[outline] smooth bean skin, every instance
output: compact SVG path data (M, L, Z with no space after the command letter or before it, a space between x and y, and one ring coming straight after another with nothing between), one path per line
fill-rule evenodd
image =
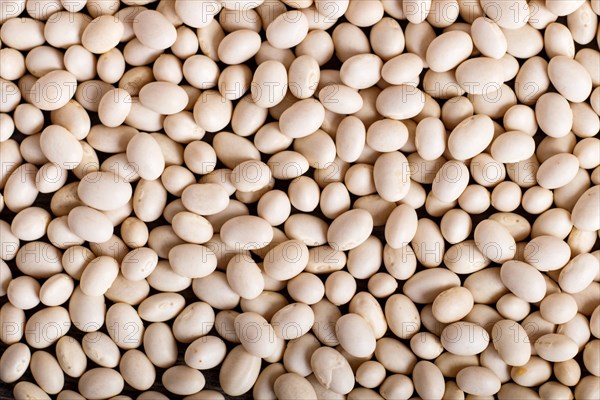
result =
M242 394L249 390L254 384L260 372L260 365L261 359L246 352L241 345L234 348L228 355L222 365L219 380L221 386L226 393L232 396Z
M356 0L0 0L0 296L6 296L0 309L0 379L17 399L161 399L173 396L190 400L245 396L268 399L594 399L600 390L600 253L595 247L600 229L600 116L599 0L386 0L365 2ZM219 368L218 383L210 380Z

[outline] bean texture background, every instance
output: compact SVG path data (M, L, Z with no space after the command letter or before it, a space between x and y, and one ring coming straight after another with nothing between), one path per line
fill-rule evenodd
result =
M424 399L598 399L600 385L600 0L96 0L0 0L0 398L115 399Z

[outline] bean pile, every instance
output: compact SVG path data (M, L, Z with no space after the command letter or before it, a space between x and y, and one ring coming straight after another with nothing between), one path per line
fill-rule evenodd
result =
M599 0L0 0L0 379L16 399L221 399L243 395L261 399L407 399L596 400L600 397L600 61Z

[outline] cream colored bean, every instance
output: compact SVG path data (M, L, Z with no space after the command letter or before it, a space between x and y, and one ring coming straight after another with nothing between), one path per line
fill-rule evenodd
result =
M385 311L386 319L390 328L398 338L409 339L418 332L421 324L419 313L416 307L409 297L399 294L391 296L386 302Z
M82 342L82 349L88 358L97 364L103 367L112 368L118 365L120 358L120 354L119 349L109 336L101 332L95 332L93 333L89 333L84 336Z
M154 367L146 356L141 351L135 350L128 350L121 358L119 365L119 371L126 383L137 390L146 390L150 388L154 382L156 375Z
M196 340L189 345L185 353L185 363L192 368L203 370L213 368L222 362L226 355L226 350L225 343L219 338L215 336L206 336Z
M302 303L292 303L278 311L272 318L271 321L275 334L281 338L287 340L299 337L306 333L312 326L314 322L314 313L310 307Z
M443 330L440 338L441 342L445 349L455 355L466 356L478 354L485 350L489 342L489 335L482 327L476 324L468 322L456 322L449 325Z
M494 130L493 126L493 122L488 116L482 115L477 115L468 118L459 124L452 132L448 138L448 149L455 158L463 160L471 158L482 152L492 142Z
M40 387L30 382L24 381L18 383L14 386L13 393L14 398L32 398L48 400L52 398L45 393Z
M82 274L80 287L84 294L91 296L99 296L104 294L110 287L118 275L119 269L119 265L115 259L106 256L102 256L94 259L86 266Z
M40 289L39 296L42 303L48 306L57 306L63 304L70 298L72 293L73 293L74 287L73 279L69 276L65 274L56 274L43 283Z
M572 294L581 292L591 284L597 272L598 264L597 258L588 253L584 253L575 257L562 269L558 278L558 282L562 290Z
M79 378L85 371L87 366L87 359L81 344L73 338L69 336L64 336L56 343L56 356L59 364L62 369L68 376Z
M209 330L214 326L215 316L213 309L207 304L202 302L197 302L189 305L183 310L181 312L173 322L173 333L176 339L184 343L189 343L198 338L207 334Z
M410 349L401 342L395 339L389 338L383 338L378 340L375 355L376 359L390 372L402 374L407 374L412 371L417 361L416 357L410 350Z
M29 366L31 358L31 352L28 346L22 343L16 343L7 347L0 359L0 365L2 365L0 376L1 380L6 383L11 383L17 381L26 371Z
M89 242L103 243L110 239L113 233L113 228L112 224L106 215L90 207L83 206L79 206L72 209L68 215L68 228L77 236Z
M113 173L105 172L92 172L84 177L79 184L77 188L77 193L80 199L86 204L100 210L114 210L126 204L132 198L132 192L131 185L122 178Z
M460 31L450 31L439 36L433 40L427 49L426 57L426 61L430 69L436 72L445 72L455 68L470 56L473 49L473 42L467 33ZM449 48L453 48L452 55L444 51Z
M457 374L457 384L460 389L469 394L480 396L490 396L496 393L500 390L501 384L500 380L490 369L483 367L470 366L463 369Z
M530 241L525 248L524 256L525 261L542 271L549 270L557 270L566 265L571 257L571 252L567 243L555 237L546 235L538 236Z
M175 272L183 276L190 278L199 278L207 276L215 270L217 263L217 261L215 253L205 246L192 244L181 244L173 247L169 252L168 257L172 267ZM202 260L201 267L203 268L198 268L197 260Z
M13 278L12 273L7 263L3 260L1 261L0 262L0 293L2 296L6 295L8 286L12 280Z
M100 329L103 324L104 324L106 308L103 296L88 296L83 293L80 287L76 287L69 302L69 315L74 325L80 330L84 332L94 332Z
M176 366L173 366L163 373L162 380L163 384L168 391L178 395L188 395L196 393L204 387L205 381L203 374L199 371L183 365Z
M234 307L240 302L240 297L229 285L225 273L216 271L211 274L203 278L196 278L193 282L192 289L199 299L218 309L229 309Z
M260 372L261 359L252 355L244 350L244 348L240 345L231 350L223 363L219 377L219 382L221 387L226 394L233 396L245 393L252 388L257 379Z
M373 178L376 190L381 197L385 200L392 202L400 201L407 195L411 185L409 176L410 172L408 161L402 153L398 152L391 152L380 155L375 162L373 169Z
M264 288L264 279L258 266L248 257L240 256L232 258L229 262L226 269L228 283L235 292L239 294L241 298L252 299L258 297Z
M549 136L554 137L562 137L567 135L571 129L573 122L573 114L566 99L561 95L554 93L544 93L537 101L535 107L535 113L540 129Z
M579 229L587 231L594 231L598 224L596 216L596 211L593 206L594 204L600 196L600 186L596 185L585 191L576 202L572 212L572 220L574 225Z
M326 347L322 347L314 351L311 357L311 363L315 376L321 385L334 392L340 394L346 394L350 392L354 385L354 378L352 370L348 362L339 352L332 348ZM336 366L334 375L332 366Z
M441 372L437 366L431 362L427 361L419 361L415 366L413 373L413 380L416 392L423 398L434 399L442 399L445 389L444 378Z
M95 368L88 371L82 375L78 383L79 392L86 398L91 399L98 399L107 398L118 395L123 389L124 385L124 381L121 375L117 371L107 368Z
M183 192L181 198L186 209L190 211L204 216L216 214L226 209L229 202L229 197L225 188L221 185L214 183L205 183L203 184L196 184L188 186Z
M39 294L40 286L37 281L29 276L20 276L22 277L17 277L11 280L6 290L6 293L11 304L20 309L25 310L31 309L37 306L40 302Z
M177 32L175 28L164 15L157 11L151 10L146 10L137 14L133 22L133 30L137 39L144 45L154 49L162 50L171 47L175 42L177 38Z
M15 217L11 225L11 229L13 233L18 239L30 241L36 240L42 237L46 232L47 227L50 222L50 216L48 212L41 208L35 207L30 207L19 212Z
M273 229L268 222L259 217L251 216L241 216L232 218L221 227L221 236L224 242L229 245L234 247L236 246L243 249L259 249L268 245L273 240Z
M530 265L520 261L507 261L502 265L501 272L502 281L510 291L522 299L529 302L536 302L542 300L546 291L546 287L543 276L540 272Z
M304 14L297 10L293 10L282 14L272 21L267 28L267 39L272 46L279 49L284 49L293 47L300 43L306 36L308 32L308 20Z
M38 311L30 317L25 325L25 338L29 346L38 349L46 348L50 346L67 333L71 326L71 322L67 310L59 306L48 307ZM46 328L51 326L54 332L46 334L43 333Z
M549 158L541 164L536 176L539 185L547 189L555 189L564 186L574 178L577 173L579 166L579 162L576 156L566 153L560 153ZM557 175L557 168L560 168L561 174Z
M461 287L456 287L447 290L439 294L433 302L433 314L437 320L443 323L450 323L460 320L470 312L474 303L472 294L468 289Z
M138 307L138 315L144 320L152 322L159 322L166 321L175 317L185 306L185 299L180 295L176 293L160 293L151 296L142 301Z
M338 332L338 338L342 347L352 355L356 357L364 357L372 354L375 349L375 337L369 323L364 318L357 314L350 313L338 319L336 323L336 328Z
M251 354L257 357L263 358L271 356L276 351L276 342L274 338L275 333L273 327L263 317L258 314L250 312L239 314L235 319L235 325L236 333L245 349Z
M139 99L141 104L145 107L157 113L164 115L170 115L179 113L185 109L189 101L188 95L184 89L171 82L152 82L142 87L139 93Z
M106 317L106 322L107 326L113 326L114 329L109 330L109 334L113 340L120 348L127 349L136 348L140 346L144 332L144 327L142 321L133 307L124 303L116 303L107 310Z
M379 113L385 117L399 120L411 118L419 114L423 109L425 105L425 98L424 93L414 86L403 84L396 86L390 86L382 91L377 98L376 106ZM403 99L403 107L398 107L398 103L393 100L399 98Z
M59 109L67 104L74 95L77 88L77 81L74 75L67 71L61 70L57 70L49 72L38 79L30 90L29 96L32 104L42 110L51 111Z
M327 240L333 248L341 250L349 250L356 247L366 240L371 233L373 225L372 218L368 211L358 209L345 212L335 219L329 228L327 234ZM347 229L347 224L352 222L355 226L360 227L360 230L353 231Z
M81 40L84 47L95 54L100 54L105 53L117 46L124 32L124 25L117 19L107 15L103 15L98 17L92 21L87 26L83 32Z
M578 350L576 343L567 336L559 334L546 334L537 339L534 345L537 353L540 357L548 361L555 362L561 362L566 361L572 358L577 354Z

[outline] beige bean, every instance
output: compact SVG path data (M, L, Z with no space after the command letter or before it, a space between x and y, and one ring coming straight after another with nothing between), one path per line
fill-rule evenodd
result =
M19 380L26 371L29 366L31 358L31 351L24 343L15 343L7 347L0 358L0 365L2 365L0 376L1 380L6 383L11 383Z
M445 349L453 354L464 356L468 356L481 353L487 346L489 342L489 335L482 327L477 324L466 322L456 322L449 325L442 331L441 342Z
M410 298L404 295L397 294L392 296L386 301L385 310L386 319L390 328L398 338L409 339L418 332L421 324L420 317L417 309L413 302Z
M218 309L229 309L234 307L240 302L240 297L229 285L225 273L218 271L216 271L211 274L203 278L195 278L192 284L192 289L199 299Z
M321 347L313 352L311 359L311 365L315 375L320 384L338 394L346 394L350 392L354 385L354 378L352 370L348 362L341 353L332 348L326 347ZM337 366L334 371L333 365Z
M243 298L252 299L257 297L264 290L264 279L259 268L249 257L239 256L231 259L227 266L226 272L228 282L232 289Z
M107 310L106 317L106 325L115 327L108 332L115 343L121 348L126 349L137 348L141 344L144 333L144 327L142 321L133 307L124 303L116 303Z
M552 58L549 63L548 68L548 74L552 83L557 89L558 92L568 100L574 102L581 102L588 98L592 90L592 83L590 75L584 67L575 60L569 57L560 55ZM568 85L564 81L565 74L572 74L578 78Z
M377 346L375 352L376 359L390 372L401 374L409 374L414 368L417 361L416 357L404 343L392 338L382 338L377 341Z
M215 183L205 183L203 184L196 184L188 186L183 192L181 198L186 209L201 215L214 215L224 210L227 206L229 202L229 197L225 189L223 186Z
M174 293L159 293L149 297L142 301L138 307L138 315L144 320L152 322L159 322L166 321L175 317L185 306L185 299L180 294Z
M188 366L201 370L213 368L223 361L226 355L226 350L225 343L219 338L215 336L205 336L194 341L187 347L185 354L185 361Z
M93 333L89 333L84 336L82 342L82 349L88 358L97 364L103 367L112 368L118 365L121 356L117 345L113 342L109 336L101 332L95 332Z
M274 392L278 398L294 398L313 399L317 399L317 395L313 387L310 382L301 376L295 373L285 373L275 379L273 387Z
M229 352L223 363L219 377L219 383L224 392L232 396L243 394L250 390L256 381L260 372L261 359L252 355L245 351L243 347L239 345Z
M308 21L305 15L299 11L294 10L282 14L272 21L267 28L267 39L272 46L276 48L283 49L294 47L302 41L306 36L308 32Z
M356 357L364 357L370 355L374 352L376 343L374 334L367 320L357 314L351 313L343 316L337 320L336 327L338 334L338 338L342 347L352 355Z
M578 350L577 344L567 336L559 334L546 334L537 339L534 345L537 354L543 359L553 362L561 362L566 361L572 358L577 354Z
M87 359L81 344L73 338L69 336L64 336L56 343L56 356L61 368L68 376L75 377L79 377L85 372L87 365Z
M145 354L138 350L127 350L122 356L119 365L119 371L126 383L137 390L146 390L150 388L154 382L156 375L154 367Z
M282 113L279 119L279 127L282 133L287 136L293 138L300 138L309 135L317 130L323 122L325 117L325 109L321 103L313 99L304 99L294 103Z
M502 265L501 272L502 281L510 291L522 299L529 302L536 302L542 300L546 291L546 287L542 274L530 265L520 261L507 261Z
M281 338L287 340L296 338L301 336L311 329L314 323L314 313L310 307L302 303L293 303L286 306L274 314L271 320L275 334Z
M371 233L373 224L372 219L368 211L358 209L345 212L335 219L327 231L327 240L333 248L341 250L349 250L356 247L366 240ZM348 230L346 225L352 221L361 229L356 231Z
M124 26L121 21L108 15L104 15L96 18L88 24L83 32L81 40L84 47L95 54L100 54L105 53L117 46L124 32Z
M133 22L133 30L137 39L144 45L154 49L162 50L171 47L175 42L177 38L177 32L175 28L164 15L157 11L151 10L146 10L137 14Z
M30 382L22 381L17 383L14 387L13 392L13 396L16 398L31 398L42 399L47 400L52 398L38 386Z
M124 381L121 375L117 371L107 368L95 368L88 371L82 375L78 383L79 392L88 399L96 399L107 398L118 395L122 390L124 386Z
M170 392L179 395L190 395L198 392L205 386L205 380L203 374L198 370L182 365L174 366L168 369L163 373L162 382L166 389Z
M69 276L65 274L56 274L44 282L41 287L39 292L40 300L42 303L48 306L57 306L66 302L70 297L74 289L73 279Z
M208 304L201 302L197 302L188 305L185 309L183 309L173 322L173 334L178 341L185 343L189 343L207 334L214 324L215 316L214 312Z
M568 101L562 96L556 93L544 93L537 101L535 107L535 113L540 129L549 136L554 137L562 137L567 135L571 129L573 124L573 113L568 105Z
M473 42L467 33L460 31L449 31L439 36L433 40L427 48L426 61L430 69L436 72L445 72L455 68L470 56L473 49ZM444 51L451 47L453 50L451 55Z
M567 243L553 236L545 235L538 236L530 241L525 248L524 257L526 262L541 270L558 270L567 264L571 257L571 252Z
M471 366L463 369L457 374L456 379L458 387L466 393L479 396L490 396L500 391L501 383L497 376L490 369L483 367Z
M579 229L587 231L594 231L597 225L596 211L592 205L597 202L597 200L600 196L600 186L597 185L590 188L583 193L573 208L572 215L573 224Z
M575 257L562 269L558 278L558 283L563 291L573 294L581 292L591 284L597 271L598 266L598 262L597 258L588 253L584 253Z
M275 333L273 328L261 315L251 312L246 312L237 316L234 321L237 336L238 336L244 349L254 356L262 358L268 357L272 355L276 349L276 342L274 338Z
M415 390L422 398L435 399L442 399L445 389L445 384L443 374L436 365L428 361L419 361L415 366L413 373L413 379Z
M473 297L471 293L468 289L461 287L454 287L439 294L433 302L433 314L437 320L443 323L449 323L457 321L461 319L471 311L473 304Z
M555 189L564 186L574 178L577 173L579 166L579 162L576 156L566 153L560 153L549 158L541 164L536 176L539 185L547 189ZM557 175L557 170L560 166L561 175Z
M38 349L46 348L50 346L67 333L71 326L71 322L67 310L62 307L56 306L54 307L48 307L34 313L27 321L25 325L25 338L29 346ZM52 334L44 334L45 327L52 326L54 331Z
M400 120L412 118L420 113L423 109L425 105L425 97L424 93L414 86L403 84L402 85L390 86L382 91L377 98L376 107L378 112L385 117ZM399 98L403 99L401 108L395 100Z

